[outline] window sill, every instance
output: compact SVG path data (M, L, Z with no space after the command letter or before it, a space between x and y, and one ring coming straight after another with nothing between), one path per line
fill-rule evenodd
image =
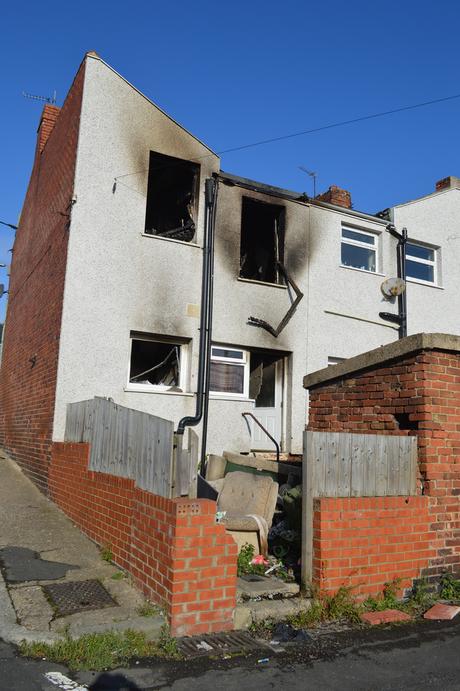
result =
M209 400L221 400L237 402L242 402L251 404L255 404L255 400L242 396L235 395L233 396L228 394L222 393L223 394L215 393L209 393Z
M124 387L124 391L131 393L144 393L165 395L172 396L179 396L192 397L195 395L190 392L172 391L157 389L153 387L128 387Z
M164 237L160 235L156 235L148 233L142 232L141 235L142 237L151 238L171 243L179 244L184 245L198 249L202 249L202 247L193 241L189 242L178 240L171 238Z
M355 271L366 274L371 275L383 277L385 277L385 273L376 272L349 266L341 264L339 266L344 269Z
M444 290L445 288L436 284L416 279L411 278L407 278L405 282L428 287L433 288L440 290Z
M282 284L271 283L271 282L260 281L253 279L248 279L240 277L236 278L240 282L253 284L286 290L287 290L287 286Z

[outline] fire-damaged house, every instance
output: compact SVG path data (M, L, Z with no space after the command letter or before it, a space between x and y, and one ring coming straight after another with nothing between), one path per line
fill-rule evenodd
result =
M425 330L455 332L460 298L454 284L459 245L453 226L460 191L456 177L443 180L434 194L374 216L353 210L349 193L334 186L315 198L222 172L219 157L120 76L95 53L86 54L62 107L45 106L39 126L35 162L14 245L0 384L0 441L45 490L51 443L64 439L67 404L97 397L110 398L121 405L173 421L176 428L187 417L196 420L197 394L205 399L197 433L206 432L205 451L212 454L275 451L274 440L283 454L301 454L307 411L303 375L398 338L398 324L381 317L380 312L399 313L396 301L380 291L383 280L397 275L397 238L388 231L389 224L407 226L407 333ZM200 361L206 337L210 337L209 366L200 383ZM212 325L202 309L204 292L212 304Z

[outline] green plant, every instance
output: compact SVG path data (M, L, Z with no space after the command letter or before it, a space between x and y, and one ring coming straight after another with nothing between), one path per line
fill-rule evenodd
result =
M263 575L267 567L263 564L251 564L255 556L255 547L246 542L242 547L238 555L237 562L237 572L238 576L246 574L256 574Z
M112 575L111 578L113 580L121 580L127 577L126 576L122 571L118 571Z
M381 594L374 598L370 596L363 602L364 609L368 611L381 611L387 609L400 609L404 608L404 603L397 598L398 591L400 590L401 582L401 578L395 578L390 582L385 583Z
M61 640L52 643L30 642L22 641L19 648L22 655L35 658L44 658L52 662L67 664L70 670L87 669L99 671L125 665L134 657L145 657L154 655L157 651L155 643L148 641L144 633L131 630L120 632L111 631L100 634L86 634L76 639L72 639L67 635Z
M111 562L113 561L113 554L111 546L107 544L101 547L101 557L104 561Z
M455 579L451 574L446 574L442 576L440 583L440 595L441 599L447 600L456 601L460 600L460 580Z
M411 594L407 603L408 608L416 613L418 612L427 610L438 598L431 585L425 579L421 579L414 583Z
M137 612L139 616L147 617L152 616L158 615L161 611L159 607L149 602L146 602L137 608Z
M325 621L330 621L345 620L351 622L359 622L362 608L356 601L352 594L352 589L342 585L334 595L320 594L313 601L310 608L295 615L289 618L289 623L296 628L306 628Z
M160 630L160 634L159 639L157 645L159 651L166 657L172 659L179 659L181 656L176 639L170 635L169 627L164 623Z

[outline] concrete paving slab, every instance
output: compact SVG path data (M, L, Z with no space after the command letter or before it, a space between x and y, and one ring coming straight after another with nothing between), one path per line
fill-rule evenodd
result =
M460 611L460 606L457 606L440 603L437 603L426 612L423 615L425 619L436 620L450 620L457 616Z
M294 582L286 582L274 577L266 577L254 575L250 575L237 578L237 599L241 601L253 599L274 599L294 597L300 592L300 588L298 584Z
M49 630L49 625L54 616L54 611L44 594L41 586L27 586L21 587L11 588L9 592L16 612L17 619L21 625L32 631L45 631Z

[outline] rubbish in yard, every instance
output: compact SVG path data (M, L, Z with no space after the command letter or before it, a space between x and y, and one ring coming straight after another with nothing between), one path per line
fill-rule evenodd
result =
M296 629L288 623L279 623L275 626L271 643L301 642L311 640L310 634L303 629Z
M205 641L201 641L201 642L197 644L197 648L201 650L210 651L214 648Z
M265 664L269 662L269 658L263 658L258 660L258 664Z
M269 562L262 554L258 554L251 560L251 564L256 565L261 565L268 566Z

